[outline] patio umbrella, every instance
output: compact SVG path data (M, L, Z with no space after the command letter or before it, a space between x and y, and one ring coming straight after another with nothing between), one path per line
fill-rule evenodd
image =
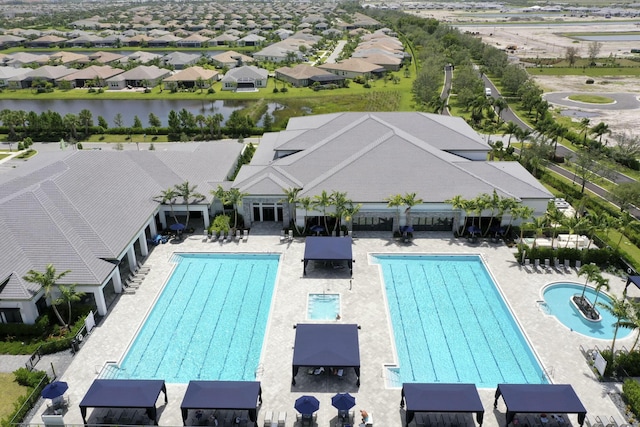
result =
M57 398L61 396L66 392L68 388L68 384L65 382L59 381L55 381L45 386L41 393L41 397L48 399L53 399Z
M185 229L185 225L181 223L174 223L169 226L170 230L175 231L181 231Z
M297 399L295 402L294 408L303 415L310 415L319 410L319 403L318 399L313 396L304 395Z
M340 411L347 411L356 405L355 398L348 393L338 393L332 397L331 401L333 406Z

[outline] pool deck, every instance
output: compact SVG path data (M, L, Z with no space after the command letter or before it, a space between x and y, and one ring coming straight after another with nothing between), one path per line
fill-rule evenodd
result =
M287 412L286 427L297 427L294 400L304 394L313 394L320 400L317 427L333 427L337 412L331 405L331 396L339 392L349 392L356 397L356 413L362 408L374 414L375 426L404 426L404 411L399 409L400 390L385 388L384 365L395 363L391 328L378 266L369 263L369 253L481 254L553 383L572 385L591 416L614 415L620 422L623 418L606 394L620 390L620 384L597 382L578 348L606 347L611 344L609 340L590 339L572 332L542 312L536 301L541 300L541 288L551 282L568 280L584 283L573 268L570 273L527 271L515 261L512 249L501 243L480 242L475 244L453 238L451 233L416 233L412 243L402 243L391 238L390 233L376 232L358 233L353 245L355 264L351 281L347 269L309 266L307 278L301 275L305 239L296 239L292 242L281 242L277 230L255 227L246 242L213 243L203 241L202 233L190 236L178 243L169 243L155 247L145 263L152 268L135 294L123 294L113 304L108 315L90 335L60 379L69 383L70 410L64 416L65 424L83 424L78 405L105 363L120 360L174 267L169 261L174 252L265 252L283 254L257 379L262 383L263 403L258 414L258 425L262 427L265 412ZM343 380L330 376L314 377L301 370L297 377L297 386L291 386L291 366L296 323L306 322L307 294L323 292L341 293L342 322L360 324L361 386L356 388L353 372ZM169 403L159 402L159 425L164 426L182 426L180 406L187 385L167 384ZM505 426L505 405L500 399L497 410L493 409L495 388L479 390L485 408L484 427ZM625 282L618 277L610 277L611 293L621 295ZM617 341L616 348L631 347L635 334ZM44 404L30 423L40 424ZM570 421L577 426L576 416L570 414ZM95 419L88 409L90 423Z

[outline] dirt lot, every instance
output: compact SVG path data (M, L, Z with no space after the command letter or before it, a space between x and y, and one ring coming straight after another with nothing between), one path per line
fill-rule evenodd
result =
M423 14L445 21L454 26L460 23L459 30L477 33L485 42L500 48L510 45L517 45L514 56L518 58L541 58L564 57L567 47L577 47L579 56L588 56L588 41L578 41L564 35L568 33L621 32L639 32L640 27L632 22L597 22L590 18L583 19L583 23L565 23L560 20L551 21L547 24L517 24L473 25L485 21L480 14L464 18L450 11L428 11ZM626 92L640 95L640 78L601 77L595 79L595 84L585 85L586 78L581 76L565 76L557 77L532 75L545 92L608 93ZM591 123L605 122L614 133L625 132L640 137L640 109L609 111L598 110L596 105L591 108L585 108L581 110L599 114L591 118ZM610 54L619 57L633 56L629 51L633 48L640 48L640 41L617 41L615 42L603 42L599 57L608 57Z

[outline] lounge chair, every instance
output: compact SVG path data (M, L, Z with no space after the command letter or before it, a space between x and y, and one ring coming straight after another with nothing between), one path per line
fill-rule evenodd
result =
M271 411L269 411L265 413L264 423L264 427L271 427L273 422L273 412Z
M554 258L554 268L559 271L561 266L559 258Z
M136 268L136 273L145 274L146 274L150 271L151 267L149 266L145 266L139 261L137 261Z
M281 230L280 235L280 241L282 242L284 241L286 237L285 236L285 230L283 230L285 229Z
M243 240L245 243L248 239L248 235L249 231L248 229L245 229L243 233Z
M579 270L581 267L581 260L576 260L575 265L576 270Z
M564 268L565 272L569 272L570 268L570 260L568 259L564 259Z
M618 426L614 419L610 416L595 416L596 424L600 424L605 427L614 427Z
M551 266L550 265L550 259L545 259L544 262L544 269L548 271L549 270Z
M286 423L287 414L286 411L281 411L283 412L279 412L277 424L278 427L284 427Z
M534 266L535 270L538 270L540 267L540 261L539 259L535 259L534 262Z
M531 263L530 259L526 258L524 261L524 267L528 270L531 264Z
M293 229L289 230L288 235L288 239L289 241L293 241L293 230L291 230Z
M240 229L236 229L236 231L235 236L236 240L240 241L241 239L241 231Z

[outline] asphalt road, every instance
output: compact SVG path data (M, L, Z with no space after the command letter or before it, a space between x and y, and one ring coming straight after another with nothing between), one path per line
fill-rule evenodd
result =
M593 104L570 100L568 97L576 93L570 92L553 92L544 94L542 97L550 103L563 106L576 108L596 110L624 110L640 108L640 102L638 100L636 95L629 93L589 93L589 95L600 96L613 99L614 102L607 104Z

